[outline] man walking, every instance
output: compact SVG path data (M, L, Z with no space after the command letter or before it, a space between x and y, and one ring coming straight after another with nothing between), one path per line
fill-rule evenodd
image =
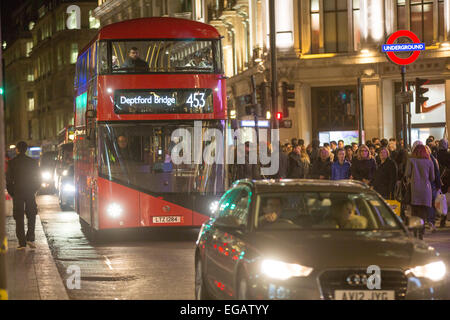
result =
M16 222L16 233L19 243L18 250L25 249L28 244L30 248L35 248L35 224L37 211L37 207L35 199L35 194L39 188L40 184L39 170L38 163L31 158L25 155L28 146L23 140L16 144L16 150L17 156L9 161L6 177L7 192L13 197L13 215ZM27 232L25 235L24 220L24 213L26 213L27 219Z

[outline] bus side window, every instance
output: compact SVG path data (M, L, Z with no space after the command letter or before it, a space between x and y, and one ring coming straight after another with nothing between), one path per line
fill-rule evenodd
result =
M107 48L107 42L105 41L100 41L98 45L97 56L99 68L100 68L99 73L102 74L108 73L109 69L108 67Z

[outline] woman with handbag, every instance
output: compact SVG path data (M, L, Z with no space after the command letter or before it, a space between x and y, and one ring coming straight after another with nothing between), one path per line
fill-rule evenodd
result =
M423 221L427 220L429 210L432 206L432 189L431 185L435 178L434 170L434 166L424 145L417 145L413 150L411 157L408 162L406 169L405 176L410 179L411 193L411 201L412 215L420 217ZM419 239L422 239L426 229L424 228L418 232ZM414 235L417 235L416 231Z

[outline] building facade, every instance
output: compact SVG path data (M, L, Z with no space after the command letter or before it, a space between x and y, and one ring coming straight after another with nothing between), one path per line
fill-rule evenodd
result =
M428 46L416 62L407 67L406 78L412 82L416 77L430 79L427 108L430 112L416 114L412 103L412 139L425 139L430 133L441 139L450 118L449 104L450 94L450 0L276 0L277 73L279 88L278 110L283 110L286 119L292 120L292 127L279 130L282 142L292 137L303 138L307 142L319 137L322 142L343 138L347 142L354 139L358 126L358 78L361 83L364 138L379 137L400 137L401 121L400 106L396 104L395 96L401 89L400 67L389 62L380 47L395 30L406 29L413 31ZM74 54L92 35L92 25L98 25L95 18L103 25L134 18L156 16L171 16L198 20L215 26L223 36L223 48L226 73L228 77L229 114L241 119L252 118L244 104L244 97L252 92L251 75L255 78L263 111L270 108L267 86L270 82L269 27L268 0L99 0L94 3L88 1L75 3L82 8L80 30L68 30L64 23L69 17L66 11L71 2L51 1L51 9L37 8L38 16L27 36L9 46L5 52L7 87L9 76L22 74L20 81L18 100L6 104L7 122L13 124L7 130L7 142L23 139L33 142L51 141L61 127L71 121L73 106L72 98L73 60ZM286 108L283 96L283 84L292 86L295 97L292 107ZM22 53L22 59L15 59L19 46ZM28 57L27 52L31 37L33 47ZM16 105L13 113L8 105Z
M84 47L94 36L99 26L98 21L91 15L96 6L96 1L67 1L61 0L43 1L26 1L14 14L12 25L24 31L9 39L4 52L5 66L5 100L6 142L9 146L20 140L26 141L31 145L39 146L50 149L57 143L58 132L66 126L73 123L74 102L73 98L75 66L78 51ZM30 12L35 14L26 14Z
M416 114L412 103L412 139L424 139L431 134L441 139L450 117L449 105L450 93L450 46L450 0L279 0L275 1L277 38L279 92L278 109L288 111L287 119L292 120L292 128L281 128L280 134L282 142L292 137L304 138L307 142L319 137L322 142L342 138L347 142L356 139L358 126L358 78L361 82L363 130L365 138L380 137L400 137L402 124L400 106L396 105L395 94L401 90L401 78L399 66L392 64L380 50L390 33L406 28L417 34L427 47L416 62L407 67L406 76L408 83L418 77L430 80L428 105L430 112ZM205 0L180 1L162 0L99 0L95 15L103 25L127 19L150 16L178 16L205 22L215 26L224 37L223 44L226 74L230 77L228 82L229 100L229 114L236 114L238 119L252 118L247 109L243 107L242 98L252 92L251 75L255 77L257 86L270 82L268 0L258 0L211 1ZM294 108L283 108L283 82L294 88L295 98ZM261 99L263 110L268 109L270 98ZM262 89L258 96L264 95Z

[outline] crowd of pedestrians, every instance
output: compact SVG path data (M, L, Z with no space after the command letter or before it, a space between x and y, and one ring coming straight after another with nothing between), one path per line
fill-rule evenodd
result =
M255 176L254 172L260 172L253 166L243 165L245 173L235 178L282 178L303 179L307 178L331 180L352 179L361 181L367 184L387 200L398 200L401 204L401 217L406 220L405 213L407 206L411 206L411 214L423 219L433 233L436 229L435 224L436 218L435 199L440 193L446 194L450 185L450 154L447 140L443 139L439 141L430 136L424 146L421 141L416 141L410 149L405 148L402 140L374 138L361 145L354 143L345 145L343 140L335 141L321 145L319 140L313 140L310 144L306 145L303 139L292 139L290 143L280 145L279 173L274 177L267 177ZM441 228L445 226L446 216L442 214L439 224ZM422 239L426 227L416 235Z
M385 139L374 138L361 145L354 143L345 146L343 139L336 142L324 143L321 147L319 140L314 140L307 147L302 139L294 139L282 146L282 153L288 157L288 168L284 172L281 166L278 178L306 178L335 180L352 179L361 181L369 185L387 200L398 200L401 204L401 214L404 219L406 206L410 205L413 216L421 217L433 232L435 231L436 211L434 207L435 200L439 193L446 194L450 183L450 153L448 149L448 143L445 139L437 141L431 135L424 146L421 141L416 141L410 150L405 148L402 140L398 142L393 138ZM442 215L440 222L441 227L445 226L446 215ZM419 238L423 237L424 230L418 233Z

